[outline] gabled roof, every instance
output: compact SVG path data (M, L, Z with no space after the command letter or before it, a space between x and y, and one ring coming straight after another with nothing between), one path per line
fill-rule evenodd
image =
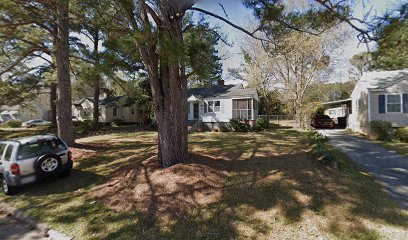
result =
M207 88L194 88L188 89L187 98L194 96L194 97L203 99L206 98L221 98L242 97L251 97L256 96L257 92L256 93L256 89L248 88L243 88L242 84L238 84L240 85L232 85L214 86Z
M391 86L402 81L407 80L408 82L408 70L397 70L395 71L386 71L372 72L364 73L359 82L359 84L361 84L367 88L368 89L383 89Z
M108 105L117 101L126 96L111 96L113 97L108 97L100 101L100 105Z
M104 99L99 99L99 104L102 105L108 105L115 102L115 101L119 100L125 96L111 96L113 97L102 98ZM88 98L83 98L73 102L73 105L80 108L84 101L88 100L92 102L93 102L93 98L87 97Z

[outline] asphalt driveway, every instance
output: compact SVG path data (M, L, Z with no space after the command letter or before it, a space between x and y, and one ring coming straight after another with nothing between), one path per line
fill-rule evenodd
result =
M389 192L392 197L404 207L408 209L408 158L398 154L394 151L386 149L376 144L358 137L350 135L344 130L339 130L318 130L323 134L329 137L332 145L347 155L354 161L368 172L374 175L377 179L385 188Z

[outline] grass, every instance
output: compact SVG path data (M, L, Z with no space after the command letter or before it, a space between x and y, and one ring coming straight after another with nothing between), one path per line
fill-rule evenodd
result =
M396 152L402 155L407 156L408 156L408 143L396 140L390 141L391 142L377 141L373 141L378 144L388 149Z
M34 128L0 128L0 140L23 137L49 133L54 133L54 130L49 127L38 127Z
M408 213L397 205L375 181L372 177L353 164L345 155L333 149L337 159L339 171L330 169L311 158L307 152L306 134L288 129L277 129L254 133L194 133L189 136L189 147L193 157L205 157L209 161L221 161L220 165L211 165L205 166L217 171L228 172L220 198L208 205L197 204L191 209L177 212L177 218L166 218L155 212L147 212L137 208L122 212L115 211L108 205L101 203L92 196L94 189L107 181L122 168L136 163L138 168L140 163L157 153L157 133L144 131L110 134L80 139L78 150L84 157L75 162L75 168L70 178L64 179L49 179L23 188L17 196L9 197L0 194L0 200L24 210L32 217L78 239L265 239L276 238L283 239L316 238L321 237L331 239L379 239L383 238L406 239L408 230ZM153 196L164 186L150 184ZM177 193L171 201L178 200Z

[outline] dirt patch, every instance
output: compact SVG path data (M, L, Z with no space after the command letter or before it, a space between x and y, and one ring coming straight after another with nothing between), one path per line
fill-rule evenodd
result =
M192 155L189 162L173 166L165 169L160 166L156 157L152 157L140 163L131 165L123 168L113 175L109 181L92 189L92 196L109 207L117 211L128 211L134 209L151 214L157 214L161 216L177 217L181 212L190 211L191 209L204 207L221 199L223 192L223 186L229 174L227 170L224 166L221 159L213 158L209 156L196 155Z

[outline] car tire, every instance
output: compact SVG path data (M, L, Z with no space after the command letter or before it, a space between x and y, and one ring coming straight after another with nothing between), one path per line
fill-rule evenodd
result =
M58 173L60 168L61 168L61 159L58 155L52 154L48 154L38 158L34 165L37 174L44 176L54 175L54 174Z
M0 178L1 182L1 186L3 193L7 195L11 195L15 193L15 189L17 188L14 187L9 185L5 177L1 176Z

